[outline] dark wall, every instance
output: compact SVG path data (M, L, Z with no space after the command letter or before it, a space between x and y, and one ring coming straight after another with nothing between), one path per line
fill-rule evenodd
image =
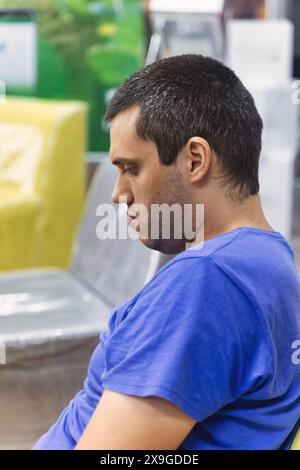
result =
M295 47L294 68L294 77L300 78L300 1L298 0L292 0L291 4L290 13L290 18L293 23L294 23L295 29Z

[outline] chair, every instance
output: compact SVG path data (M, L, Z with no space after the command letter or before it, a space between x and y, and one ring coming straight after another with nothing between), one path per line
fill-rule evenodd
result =
M300 451L300 426L299 428L296 435L294 439L290 450L296 450Z
M59 269L40 269L24 270L0 275L0 343L6 344L7 365L1 366L0 397L0 449L30 448L35 441L55 420L60 412L74 395L81 388L91 354L99 340L99 333L106 330L109 316L113 308L131 298L169 257L161 257L145 247L137 240L99 240L96 235L97 216L96 209L99 204L110 202L112 190L116 176L116 169L108 161L101 164L94 177L85 206L85 210L75 246L70 272Z
M74 234L80 219L84 199L85 181L84 157L86 144L86 120L87 106L84 102L61 101L8 97L5 104L0 106L0 272L36 266L54 266L66 268L68 266Z

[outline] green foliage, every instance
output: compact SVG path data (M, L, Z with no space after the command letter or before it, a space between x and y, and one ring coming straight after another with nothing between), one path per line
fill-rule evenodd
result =
M95 125L95 119L100 124L99 109L94 106L95 95L97 100L102 96L102 109L104 105L104 94L106 89L118 86L125 78L143 65L144 59L144 36L141 6L142 0L0 0L0 7L17 8L31 8L36 10L39 35L38 45L39 55L39 81L35 94L42 97L83 99L91 103L92 112L96 113L92 117L92 147L97 147L96 141L99 137L99 124ZM98 90L102 89L102 95Z

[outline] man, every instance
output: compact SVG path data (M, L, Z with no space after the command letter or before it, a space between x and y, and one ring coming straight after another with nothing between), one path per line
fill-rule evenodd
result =
M105 116L111 124L110 160L120 169L112 196L114 203L126 197L130 224L141 234L149 220L136 207L142 205L150 210L154 204L204 205L204 224L193 239L170 237L141 236L141 241L149 247L163 252L176 254L137 295L111 313L108 331L100 335L101 340L92 357L84 387L71 401L58 420L36 444L35 449L289 449L300 415L300 367L292 358L294 341L300 338L300 286L292 249L283 236L272 229L264 217L259 198L258 165L261 146L262 122L251 96L233 72L215 60L197 55L184 55L165 59L139 71L127 79L114 95Z

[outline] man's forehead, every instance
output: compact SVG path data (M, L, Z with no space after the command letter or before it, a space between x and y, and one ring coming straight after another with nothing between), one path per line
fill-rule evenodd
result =
M114 134L114 131L119 132L120 128L124 130L124 132L126 132L135 133L136 129L136 124L138 116L140 111L138 107L132 107L130 108L125 110L119 113L112 119L111 126L111 134Z
M110 139L110 149L109 156L112 163L116 165L130 163L138 158L135 156L141 153L141 147L143 143L134 130L129 129L126 123L123 125L114 128L113 131L111 128Z
M110 150L109 155L111 162L115 165L134 163L140 162L149 156L153 156L154 152L156 154L157 150L154 142L148 139L144 139L137 134L136 127L136 120L139 113L139 107L134 107L122 112L115 116L111 123L110 136Z
M124 157L129 159L128 151L133 148L138 146L141 144L140 139L136 131L136 120L129 116L127 119L125 112L118 114L111 122L110 135L110 152L112 156L116 155Z

